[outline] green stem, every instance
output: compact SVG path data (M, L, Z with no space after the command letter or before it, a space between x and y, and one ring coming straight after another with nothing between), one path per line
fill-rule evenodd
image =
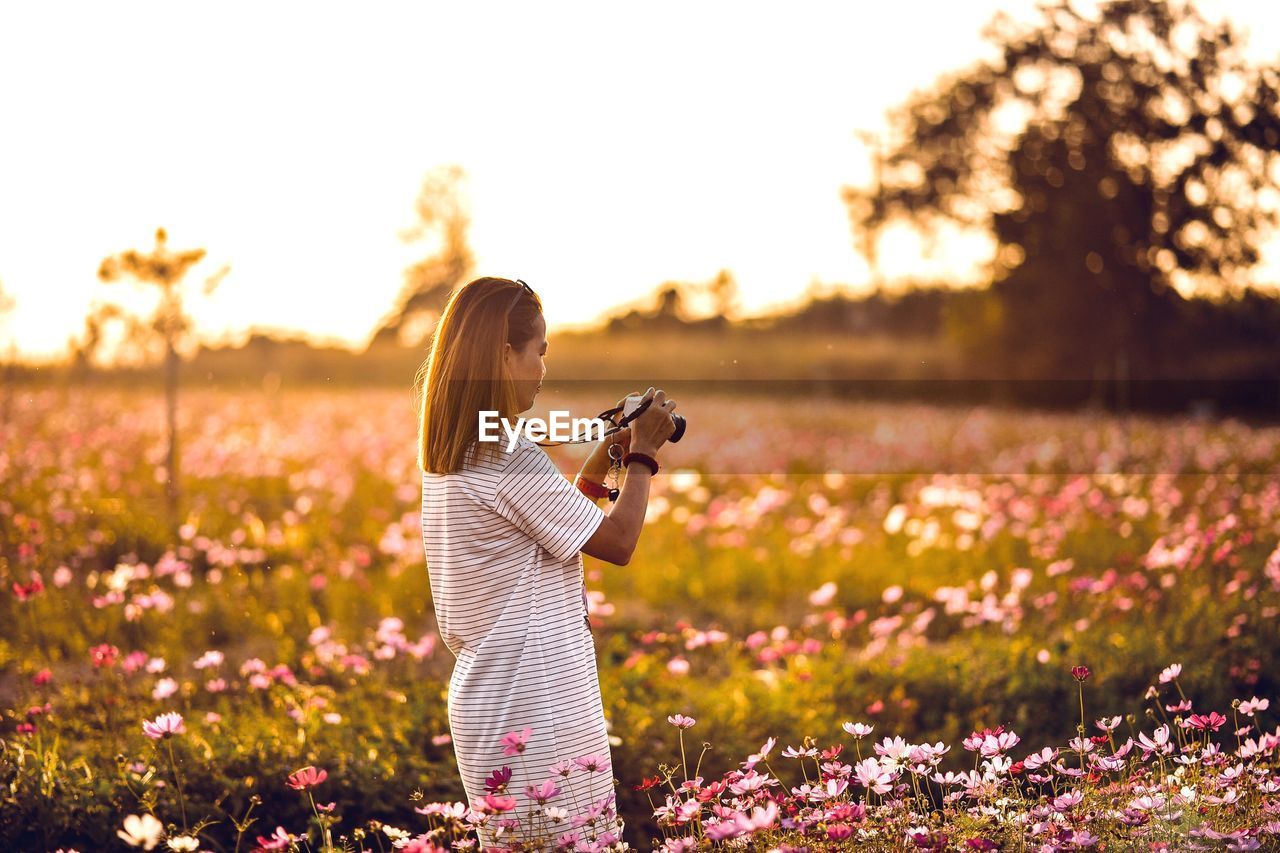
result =
M1081 725L1080 723L1079 736L1080 744L1079 748L1080 762L1080 767L1083 775L1085 773L1084 742L1086 735L1086 731L1085 716L1083 702L1083 681L1077 681L1078 686L1080 713Z
M171 769L179 801L184 833L187 831L187 820L185 812L185 805L181 783L172 746L172 739L167 734L164 738L168 751Z
M237 836L235 849L234 853L239 853L243 835L249 825L249 817L256 804L251 800L246 811L244 818L236 824L237 828Z
M307 794L315 816L322 829L324 849L325 853L332 853L333 850L330 830L324 819L322 819L315 804L313 796L309 788Z

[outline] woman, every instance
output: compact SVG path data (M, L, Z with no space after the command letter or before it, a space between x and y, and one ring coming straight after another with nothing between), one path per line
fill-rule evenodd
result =
M531 829L552 842L594 839L601 847L620 840L623 824L616 814L611 761L586 602L581 552L617 565L628 564L642 528L656 452L674 431L674 401L650 387L651 406L630 424L595 447L572 486L541 448L522 434L516 443L478 441L480 411L494 411L512 423L532 406L545 375L546 325L539 297L523 282L484 276L454 291L436 327L429 357L419 373L420 406L419 465L423 472L423 538L433 603L442 640L456 658L448 693L448 713L454 750L469 804L476 810L502 778L490 775L509 766L504 794L516 798L516 809L491 815L477 828L482 847L512 844ZM608 515L588 494L599 494L614 443L629 452L626 479Z

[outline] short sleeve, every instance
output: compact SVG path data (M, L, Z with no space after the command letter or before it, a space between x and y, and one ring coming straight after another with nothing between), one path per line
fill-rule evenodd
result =
M535 444L521 442L504 468L495 491L494 510L536 541L556 558L565 562L575 556L600 526L605 516L604 511L568 481L543 450Z

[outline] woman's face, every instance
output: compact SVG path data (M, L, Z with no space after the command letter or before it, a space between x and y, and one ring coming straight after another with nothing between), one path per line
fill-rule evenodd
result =
M546 326L544 318L539 314L534 321L534 334L524 347L516 349L509 343L505 344L504 357L509 374L513 381L520 412L527 411L532 406L546 372L544 360L548 344L545 338Z

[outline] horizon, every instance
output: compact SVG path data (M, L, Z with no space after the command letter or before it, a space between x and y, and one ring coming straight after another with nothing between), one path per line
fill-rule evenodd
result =
M189 289L226 263L232 270L214 295L189 302L204 343L244 341L255 330L360 351L392 306L407 266L429 252L396 239L415 223L414 202L429 171L456 163L466 170L475 274L523 277L543 296L551 334L600 324L609 314L645 306L663 283L701 284L727 268L738 284L740 315L777 313L838 289L854 296L869 292L873 281L838 191L870 177L868 153L855 134L883 129L886 110L938 77L986 55L980 30L999 9L1026 21L1034 1L908 4L854 13L802 6L780 17L723 3L679 9L683 26L672 30L661 15L627 20L627 39L592 39L592 26L610 31L622 14L581 4L548 11L504 6L495 28L493 10L402 5L362 10L358 19L308 7L223 5L210 12L143 3L120 9L79 5L77 28L66 29L64 12L44 6L0 11L0 32L17 34L0 54L0 74L39 83L0 93L0 109L17 132L0 164L0 287L17 305L0 319L0 347L32 363L61 361L95 299L117 296L142 304L132 284L97 282L100 260L131 248L148 251L156 228L166 228L172 249L205 248L209 255L187 275ZM981 235L947 236L941 258L921 258L921 242L907 231L889 229L881 245L884 280L973 285L991 244ZM1280 13L1264 4L1199 2L1208 17L1226 17L1248 34L1248 53L1255 61L1280 56ZM1280 285L1280 240L1272 236L1254 279L1262 290ZM147 102L159 102L160 119L141 127L126 122ZM914 50L902 51L898 38L857 39L864 31L911 34ZM472 67L468 49L480 45L493 53ZM660 43L673 59L654 64L651 53ZM169 35L199 31L196 43ZM915 26L926 10L933 27ZM515 145L496 136L510 127Z

